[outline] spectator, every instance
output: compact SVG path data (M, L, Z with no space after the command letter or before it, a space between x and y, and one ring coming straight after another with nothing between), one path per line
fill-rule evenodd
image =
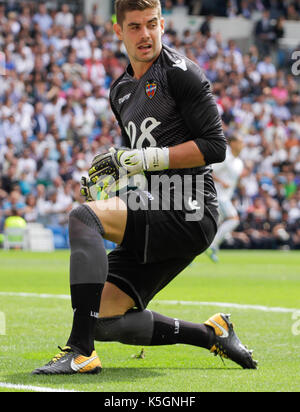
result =
M186 5L185 0L177 0L174 5L173 10L174 13L179 13L177 14L183 15L188 14L188 7Z
M91 58L86 60L85 63L86 70L88 78L89 81L94 84L100 86L104 86L105 82L105 80L106 72L102 62L99 57L99 55L97 59L97 54L95 49L93 50L92 51Z
M203 23L202 23L200 27L200 31L203 36L207 36L211 34L211 22L213 18L213 16L212 15L208 15L204 17L206 18L205 19Z
M275 26L274 27L274 31L275 35L274 39L275 47L278 43L278 40L284 37L285 32L284 25L285 19L283 15L280 15L276 20Z
M48 126L47 119L43 112L44 108L43 102L39 101L35 104L35 109L33 119L33 130L34 134L38 134L40 132L44 134L46 134L48 129Z
M162 8L162 14L165 15L171 15L173 12L173 4L172 0L165 0L164 3L163 7Z
M38 7L38 12L34 15L33 19L33 23L36 23L41 31L45 34L53 24L53 21L50 15L48 14L46 5L44 3L40 3Z
M50 189L47 196L47 199L39 209L40 219L45 226L57 226L66 224L67 218L67 213L72 209L68 207L58 199L58 195L55 189Z
M76 112L75 116L74 123L73 123L77 130L78 135L81 136L89 136L92 132L95 122L95 116L92 109L88 107L88 106L85 100L84 100L79 111L79 108Z
M88 166L84 159L79 159L76 163L76 168L73 173L72 178L75 182L79 182L81 181L81 177L86 176L84 177L88 177L88 172L87 174L88 168Z
M279 79L276 84L271 90L271 93L274 98L276 101L277 102L282 102L285 104L286 104L289 98L289 96L287 88L283 79Z
M247 19L251 19L253 10L253 3L249 0L242 0L240 4L240 15L245 18Z
M91 58L91 47L89 41L88 41L85 29L81 28L77 31L77 32L75 37L72 39L71 43L71 47L75 50L77 59L82 63L86 60Z
M55 122L58 129L60 139L64 139L63 140L67 139L71 124L73 114L72 109L68 104L65 104L61 109L60 113L56 116L56 120Z
M227 17L236 17L238 14L238 6L236 0L227 0L227 6L226 13Z
M260 74L264 79L269 81L276 78L276 68L272 61L272 57L269 55L268 55L264 57L264 59L257 64L257 69ZM273 84L273 82L270 83Z
M18 216L23 216L25 208L25 204L19 188L17 186L15 189L10 192L10 193L4 201L2 207L3 215L6 217L11 216L13 215L13 211L17 211L16 212Z
M50 155L50 148L46 147L43 154L42 158L39 159L39 164L40 166L38 170L37 177L37 181L40 183L44 184L45 186L49 186L51 185L53 180L58 176L58 171L59 169L58 164L55 160L51 160Z
M192 1L188 2L189 6L189 14L194 15L200 15L201 13L203 0L190 0Z
M23 153L18 162L18 172L17 170L18 175L23 175L21 174L26 173L26 179L30 184L34 184L35 180L36 166L37 168L36 161L31 157L31 153L29 147L25 147L23 151Z
M20 15L19 18L20 23L23 28L28 29L30 28L32 20L31 11L30 7L26 5L23 6L25 7L23 7ZM0 20L1 22L1 18Z
M296 2L294 3L289 3L286 8L285 13L285 15L287 20L299 20L299 8L297 11L297 7ZM299 2L298 5L299 7Z
M11 113L8 117L3 123L3 134L4 138L11 138L12 142L15 146L19 148L22 142L22 138L20 125L16 122L14 117Z
M27 223L34 223L38 221L38 217L37 200L35 196L33 194L29 193L26 197L26 201L25 202L26 204L24 210L24 218Z
M67 60L62 66L63 73L64 72L69 73L69 77L71 81L75 78L80 78L84 70L83 66L78 63L77 59L76 50L71 50L70 54L68 55Z
M63 26L65 28L69 30L73 27L74 23L74 19L73 15L70 11L69 6L68 4L63 4L60 12L57 13L55 17L55 24L59 26Z
M10 194L15 186L16 186L18 182L17 173L17 168L14 164L10 164L6 171L2 174L1 183L1 188L6 194Z
M268 9L264 10L262 15L262 19L257 22L255 29L256 44L262 57L269 55L271 51L271 47L276 37L273 24L270 18L270 13Z

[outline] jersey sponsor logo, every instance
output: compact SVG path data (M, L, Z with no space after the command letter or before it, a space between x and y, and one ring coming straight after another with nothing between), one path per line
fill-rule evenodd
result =
M154 81L148 81L146 84L146 92L147 96L151 99L155 96L157 89L158 86L156 82Z
M144 143L147 142L149 143L151 147L156 147L157 143L155 139L151 134L154 129L158 127L161 123L154 118L150 117L144 120L141 125L140 131L141 133L139 137L137 137L137 127L131 120L125 128L131 142L131 148L135 148L140 149L144 147Z
M119 105L123 104L125 101L129 100L129 99L131 95L131 93L128 94L118 100Z
M174 65L173 63L173 67L175 67L179 68L184 71L187 71L187 67L186 62L184 59L178 59L175 63Z

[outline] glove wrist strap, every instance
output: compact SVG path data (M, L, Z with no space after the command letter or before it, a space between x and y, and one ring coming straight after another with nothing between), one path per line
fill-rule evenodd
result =
M169 150L170 149L166 148L148 147L150 148L142 149L142 155L143 169L146 171L158 171L165 170L169 168Z

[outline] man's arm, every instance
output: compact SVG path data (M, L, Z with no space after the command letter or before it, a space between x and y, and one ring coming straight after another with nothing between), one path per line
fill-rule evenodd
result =
M177 106L178 110L190 132L192 140L186 143L170 148L170 166L176 168L185 168L194 167L223 162L226 155L226 140L222 128L221 120L215 100L212 94L210 85L208 81L200 68L195 65L187 64L187 70L182 70L179 66L169 70L167 74L170 89Z
M204 166L205 164L204 156L203 155L194 141L188 141L188 142L178 145L169 148L169 169L176 169L191 168L195 167Z

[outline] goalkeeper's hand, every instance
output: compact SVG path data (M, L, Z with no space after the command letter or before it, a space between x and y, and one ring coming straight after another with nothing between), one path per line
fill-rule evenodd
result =
M110 192L109 194L109 189L112 184L114 183L114 179L109 176L103 177L99 183L98 179L98 184L94 184L91 180L85 177L81 177L81 185L80 192L83 197L84 197L86 202L88 202L98 200L105 200L112 196Z
M89 179L83 177L81 181L81 187L80 191L82 196L88 201L107 199L111 196L109 188L113 187L114 183L118 183L121 178L125 176L129 177L133 175L138 174L144 171L160 171L169 168L169 148L162 148L150 147L145 149L135 149L131 150L126 148L116 149L112 148L107 152L96 156L93 160L91 168L89 170Z
M89 176L92 182L95 183L103 176L112 176L116 182L123 176L127 175L130 176L146 171L161 171L169 168L169 148L164 148L150 147L145 149L132 149L132 150L125 148L116 149L112 148L106 153L98 155L93 159L92 166L89 171Z
M90 190L91 184L91 183L89 179L85 177L81 177L81 181L80 194L84 197L86 202L94 201Z

